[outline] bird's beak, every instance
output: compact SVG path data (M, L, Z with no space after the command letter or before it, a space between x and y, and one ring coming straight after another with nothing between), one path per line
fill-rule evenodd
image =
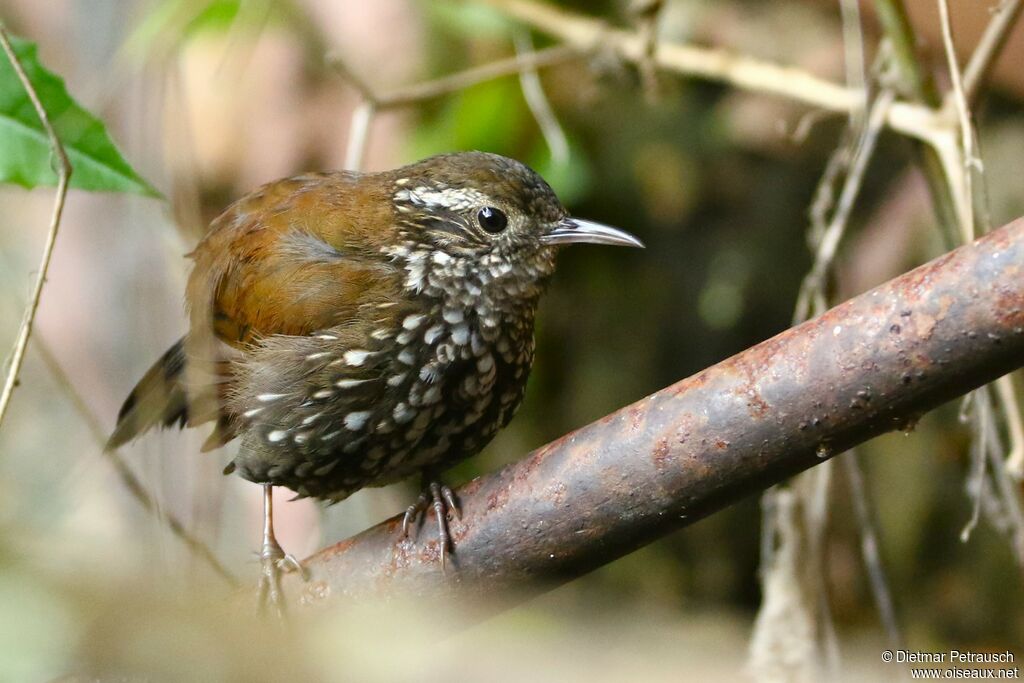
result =
M559 245L575 243L588 243L635 247L644 248L643 243L632 235L619 229L582 219L568 217L563 219L551 230L540 238L543 243L551 245Z

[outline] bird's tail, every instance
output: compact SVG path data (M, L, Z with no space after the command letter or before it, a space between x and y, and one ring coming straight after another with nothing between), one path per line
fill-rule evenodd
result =
M183 337L170 347L146 373L126 398L118 414L116 426L106 445L106 450L113 450L156 426L164 428L174 426L183 427L189 420L189 407L185 387L185 338Z

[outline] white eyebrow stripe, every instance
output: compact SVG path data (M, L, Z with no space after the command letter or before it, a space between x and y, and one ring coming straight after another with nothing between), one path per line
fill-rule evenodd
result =
M422 186L410 189L404 188L397 191L394 195L395 200L401 202L408 202L419 205L444 208L454 211L460 211L479 206L485 206L488 202L488 197L477 190L470 188L458 188Z

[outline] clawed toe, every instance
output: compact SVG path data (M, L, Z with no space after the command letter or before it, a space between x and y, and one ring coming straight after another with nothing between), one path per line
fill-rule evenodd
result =
M282 573L298 572L304 580L308 580L307 571L295 556L285 553L276 539L273 529L272 504L272 488L268 485L264 485L264 535L262 548L258 555L261 565L261 570L257 588L257 609L260 614L265 614L272 608L277 617L283 619L286 615L285 599L281 587L281 577Z
M309 577L308 571L295 556L289 553L284 555L278 562L279 569L285 573L297 572L304 581L308 581Z
M284 618L286 614L286 604L281 587L281 575L288 573L297 572L305 582L309 578L308 571L293 554L285 554L277 547L266 548L260 553L261 571L257 587L257 606L260 614L265 614L271 609L278 618Z
M410 530L421 514L425 514L428 509L433 509L438 529L440 556L442 570L446 569L446 557L453 549L448 524L448 511L457 519L461 519L461 514L452 491L448 486L435 482L429 482L428 490L421 493L416 502L408 507L403 517L402 526L402 539L410 537Z

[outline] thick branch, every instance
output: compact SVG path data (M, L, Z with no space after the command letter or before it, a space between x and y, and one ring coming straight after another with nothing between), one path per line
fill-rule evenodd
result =
M519 588L523 595L570 580L876 435L913 424L922 413L1024 364L1024 218L718 364L562 438L499 471L470 481L458 491L463 520L453 522L454 568L440 572L436 531L428 523L415 541L400 541L398 516L308 558L309 581L292 576L284 586L290 597L308 604L331 603L343 598L409 593L420 596L475 596Z

